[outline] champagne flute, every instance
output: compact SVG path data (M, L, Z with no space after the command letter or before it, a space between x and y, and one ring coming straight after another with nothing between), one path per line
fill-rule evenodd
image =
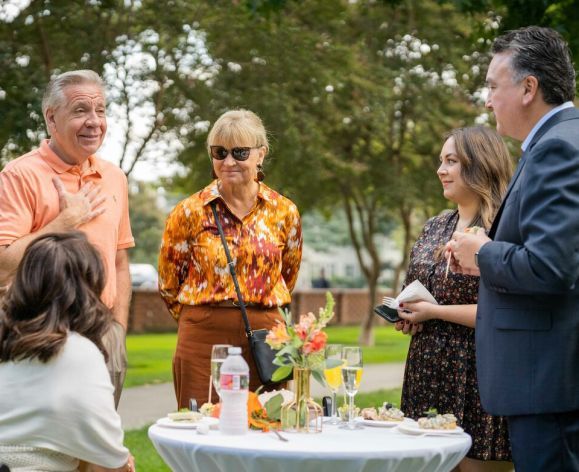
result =
M342 367L342 375L344 387L349 400L349 406L348 423L340 427L342 428L347 429L362 429L363 427L358 423L354 421L354 398L359 388L363 370L362 351L360 347L355 347L347 346L342 348L342 359L344 363Z
M342 384L342 375L341 371L342 365L342 344L328 344L325 349L325 358L326 362L324 370L324 374L326 382L332 393L332 400L331 417L324 422L327 424L331 424L335 425L340 423L337 413L336 400L337 392Z
M213 385L219 397L220 397L220 373L221 367L228 355L228 349L232 345L222 344L217 344L212 346L211 363L211 370L209 390L209 395L208 402L211 402L211 386Z

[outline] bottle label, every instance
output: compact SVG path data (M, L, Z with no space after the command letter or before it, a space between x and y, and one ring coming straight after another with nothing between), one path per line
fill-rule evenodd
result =
M221 390L234 391L248 390L249 386L249 376L246 374L232 374L220 373L220 384Z

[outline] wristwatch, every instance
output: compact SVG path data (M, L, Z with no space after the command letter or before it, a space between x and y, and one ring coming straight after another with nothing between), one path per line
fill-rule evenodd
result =
M479 267L479 263L478 259L479 253L478 251L474 253L474 258L475 264L478 268Z

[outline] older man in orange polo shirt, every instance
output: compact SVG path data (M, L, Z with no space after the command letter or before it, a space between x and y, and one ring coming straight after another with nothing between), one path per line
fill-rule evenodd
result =
M87 69L60 74L49 83L42 102L43 112L50 138L41 143L40 147L10 162L0 174L0 286L7 286L25 250L34 239L48 232L67 231L77 228L86 233L89 240L101 253L107 274L107 282L102 296L103 302L113 310L115 322L104 340L109 354L108 366L115 389L115 402L118 406L126 368L125 338L131 290L127 249L134 246L129 220L127 179L120 168L95 156L105 137L107 126L105 113L106 107L103 84L98 74Z

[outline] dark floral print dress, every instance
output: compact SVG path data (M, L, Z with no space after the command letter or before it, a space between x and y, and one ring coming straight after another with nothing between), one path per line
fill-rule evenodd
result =
M407 416L416 419L430 408L436 408L439 413L452 413L458 418L458 423L472 438L473 444L467 456L478 460L510 460L511 456L506 419L489 415L482 410L477 383L474 330L465 326L437 319L425 322L421 332L412 337L405 370L401 407ZM476 304L477 300L479 277L449 273L445 280L446 261L442 255L436 257L441 247L450 239L458 221L458 211L450 211L433 218L426 223L422 233L412 249L409 267L405 281L406 285L417 279L431 292L440 305Z

